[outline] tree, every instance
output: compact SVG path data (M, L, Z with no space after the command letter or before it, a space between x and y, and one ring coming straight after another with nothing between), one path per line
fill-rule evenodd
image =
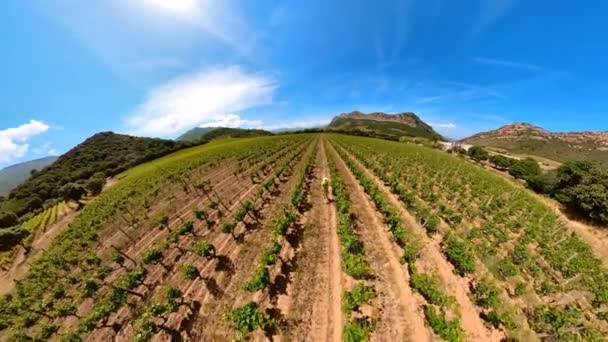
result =
M16 226L10 228L0 229L0 252L8 251L12 249L15 245L21 245L25 248L22 244L22 240L29 235L29 232L21 226Z
M557 181L553 190L553 194L556 199L570 208L584 214L593 219L603 222L608 222L608 172L594 164L586 161L573 161L560 166L557 171Z
M80 200L85 193L85 189L80 185L76 183L68 183L66 184L60 188L59 192L64 199L69 201L70 200L74 201L80 204Z
M500 155L494 155L490 156L489 161L495 166L500 169L508 169L512 164L514 160L512 158L508 158L504 156Z
M96 195L100 193L103 189L105 182L104 174L100 172L94 174L87 182L85 187L92 195Z
M0 228L5 228L12 227L18 224L18 217L15 213L11 212L3 212L1 213L0 214Z
M477 161L483 161L488 159L489 158L489 154L486 150L481 147L477 146L472 146L468 151L468 155L473 159Z
M524 159L519 160L515 160L509 168L509 173L514 177L519 179L528 180L532 179L537 176L541 174L541 170L539 164L535 159L529 157Z

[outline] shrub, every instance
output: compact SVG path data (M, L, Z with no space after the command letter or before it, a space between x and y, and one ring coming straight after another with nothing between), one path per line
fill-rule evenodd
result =
M424 306L424 311L425 317L429 325L436 334L443 339L449 342L459 342L464 341L464 336L463 332L461 328L459 319L455 318L451 320L447 319L444 313L438 311L435 307L428 305Z
M537 176L541 174L541 170L539 164L535 159L529 157L524 159L519 160L515 160L509 168L509 173L514 177L520 179L527 180L532 179Z
M367 286L362 283L363 282L359 282L354 285L352 290L343 292L342 297L342 311L345 313L349 313L352 311L358 310L360 306L368 303L369 301L377 296L375 289L371 286Z
M246 335L258 329L264 329L269 325L270 321L269 317L259 312L258 305L254 302L250 302L235 309L224 317L231 323L231 327L243 335Z
M199 271L195 266L191 265L183 265L181 269L182 273L186 279L191 280L197 279L200 275Z
M447 243L445 252L448 259L454 266L460 275L464 275L475 272L475 264L472 252L465 242L458 240L454 238L450 238Z
M369 341L370 335L373 327L368 321L362 320L349 320L345 325L343 331L343 342L360 342Z
M243 289L249 292L255 292L261 290L265 288L269 285L270 281L270 277L268 269L265 265L260 265L256 271L256 272L251 280L247 282L243 285Z
M483 161L488 159L489 158L489 154L486 150L481 147L477 146L472 146L474 147L469 148L468 153L469 156L473 159L477 161Z
M196 254L202 257L204 257L208 259L214 258L216 254L216 250L214 246L214 245L205 240L203 240L194 245L193 249Z
M498 264L498 273L503 277L511 277L517 275L519 272L518 268L509 260L507 259L502 259Z

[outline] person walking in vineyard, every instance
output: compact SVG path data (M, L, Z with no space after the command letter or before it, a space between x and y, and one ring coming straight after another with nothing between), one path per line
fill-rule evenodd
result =
M322 181L322 185L324 194L326 200L326 204L330 202L329 195L329 180L327 177L323 177Z

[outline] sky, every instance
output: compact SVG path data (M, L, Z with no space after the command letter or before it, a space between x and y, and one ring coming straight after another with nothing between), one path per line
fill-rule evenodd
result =
M414 112L445 136L459 138L514 122L529 122L553 131L608 130L608 87L605 82L608 75L608 3L604 1L430 0L361 1L357 0L309 0L305 1L251 0L6 0L0 2L0 52L0 167L26 160L63 153L97 132L110 131L141 136L173 138L195 126L223 126L273 129L310 127L327 124L335 114L353 111Z

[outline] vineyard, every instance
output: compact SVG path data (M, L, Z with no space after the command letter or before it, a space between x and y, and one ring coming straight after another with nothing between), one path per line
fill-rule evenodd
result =
M118 182L85 205L30 265L26 276L16 281L14 291L0 299L0 341L222 341L233 340L388 341L601 341L608 332L608 272L599 258L550 210L523 189L473 164L437 150L411 144L335 134L298 134L239 139L225 139L175 152L117 175ZM74 210L63 201L23 223L31 237L39 235ZM329 180L327 190L321 185L324 178Z

